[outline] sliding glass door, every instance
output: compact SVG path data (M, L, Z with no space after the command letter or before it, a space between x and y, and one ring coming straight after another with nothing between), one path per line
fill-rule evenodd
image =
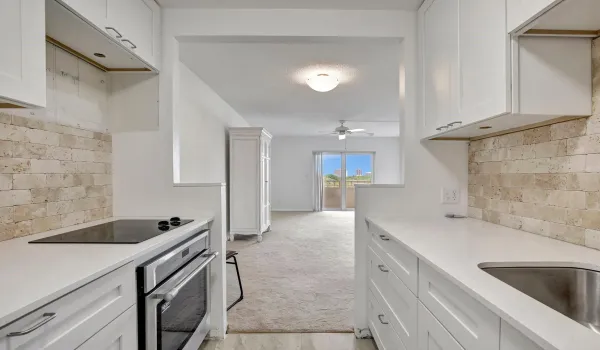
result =
M353 210L355 207L355 184L368 184L373 183L373 175L374 153L368 152L317 152L315 160L319 163L315 168L317 172L316 177L318 182L315 194L317 201L316 210Z

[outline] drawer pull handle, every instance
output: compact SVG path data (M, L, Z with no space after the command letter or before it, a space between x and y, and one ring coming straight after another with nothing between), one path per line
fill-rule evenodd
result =
M21 336L28 334L38 329L52 320L56 317L56 313L43 313L42 318L39 322L24 330L7 334L8 337L12 337Z
M105 28L107 31L110 30L114 31L117 35L115 37L119 39L123 37L122 36L121 34L116 28L112 27L105 27Z
M390 240L387 236L383 235L379 235L380 239L384 241L388 241Z
M386 272L386 273L390 271L387 269L385 269L385 265L378 265L378 267L382 272Z
M123 39L120 41L125 42L126 42L130 44L130 49L136 49L137 47L133 42L128 39Z
M378 318L380 322L380 323L385 325L389 324L389 322L385 322L383 319L383 317L386 315L381 314L377 316L379 317Z

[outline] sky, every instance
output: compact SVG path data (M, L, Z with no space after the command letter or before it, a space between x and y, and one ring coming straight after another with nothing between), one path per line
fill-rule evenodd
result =
M356 169L361 169L364 176L368 172L372 172L372 168L371 161L372 154L347 154L346 159L346 164L348 177L356 174ZM323 174L334 174L335 170L341 168L341 155L325 154L323 157Z

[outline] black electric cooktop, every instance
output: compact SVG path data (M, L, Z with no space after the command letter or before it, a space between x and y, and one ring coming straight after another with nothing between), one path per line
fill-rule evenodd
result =
M152 238L189 223L194 220L183 220L176 217L162 221L154 220L118 220L76 230L28 242L31 243L53 243L98 244L136 244Z

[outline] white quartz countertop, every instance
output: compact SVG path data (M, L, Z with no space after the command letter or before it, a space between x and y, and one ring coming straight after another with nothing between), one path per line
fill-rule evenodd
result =
M115 217L6 241L0 242L0 328L9 323L73 290L78 288L117 268L133 261L140 263L147 260L154 255L178 243L192 235L194 231L213 220L213 216L195 217L193 222L138 244L28 244L29 241L103 223L121 219L160 219L147 217Z
M372 216L367 218L368 222L387 232L391 238L403 244L423 261L430 265L507 322L544 348L550 350L600 350L600 335L513 288L483 271L477 266L482 263L524 263L528 266L542 265L547 266L581 267L600 271L600 251L587 248L473 219L450 219L442 218L433 220L414 218L389 218Z

